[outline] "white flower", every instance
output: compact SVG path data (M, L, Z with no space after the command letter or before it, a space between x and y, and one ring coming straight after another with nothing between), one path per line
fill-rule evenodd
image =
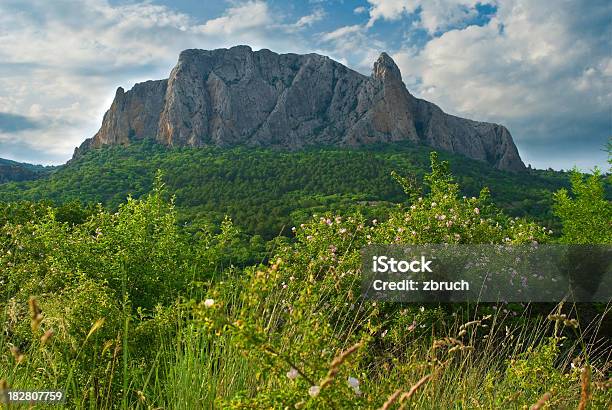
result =
M210 308L214 306L214 300L209 298L204 301L204 304L206 308Z
M343 234L347 232L347 229L346 228L342 228L338 231L342 234Z
M423 306L422 306L419 308L420 312L424 312L425 311L425 307Z
M295 380L299 375L299 371L298 373L297 369L296 369L292 367L288 373L287 371L287 377L292 380Z
M308 392L311 397L316 397L320 392L320 387L317 385L315 385L310 387Z
M347 381L349 385L354 391L357 396L359 396L363 393L360 390L359 384L359 380L353 377L348 377Z
M480 212L479 208L475 207L477 208L474 208L474 212L477 214L481 213Z

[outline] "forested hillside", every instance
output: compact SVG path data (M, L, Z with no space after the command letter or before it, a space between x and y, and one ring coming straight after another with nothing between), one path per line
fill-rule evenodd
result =
M371 218L384 218L395 204L407 200L400 186L392 181L391 171L410 178L420 179L428 168L430 148L408 144L381 145L358 149L329 148L300 151L282 151L267 149L174 148L168 149L149 142L94 150L58 169L45 179L0 185L0 201L49 200L57 204L75 201L86 204L99 202L112 208L123 202L128 195L139 197L149 191L156 171L161 168L169 191L175 193L181 221L220 222L226 214L247 232L260 234L267 238L275 237L285 226L284 234L293 226L306 220L310 214L325 211L347 212L358 209ZM528 216L554 229L558 224L551 212L552 192L568 185L568 175L563 172L534 170L518 173L500 171L484 163L456 155L441 153L441 158L449 159L464 196L476 196L482 186L489 186L493 201L512 216Z
M2 183L14 181L24 181L37 179L45 176L52 171L55 167L28 164L0 158L0 184Z

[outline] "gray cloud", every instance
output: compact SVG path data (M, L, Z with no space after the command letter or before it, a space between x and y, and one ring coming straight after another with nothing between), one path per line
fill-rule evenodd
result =
M28 130L41 128L41 124L34 120L25 116L14 114L0 112L0 132L9 133L19 132L24 130Z

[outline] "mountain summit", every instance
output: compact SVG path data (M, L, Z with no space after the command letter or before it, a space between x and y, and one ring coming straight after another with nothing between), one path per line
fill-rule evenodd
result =
M278 54L266 49L254 52L249 46L237 46L229 49L206 50L190 49L182 52L168 79L139 83L127 92L120 87L110 108L106 113L99 131L75 150L75 157L91 148L114 144L127 144L133 140L153 139L162 144L173 146L268 146L294 149L314 145L357 146L362 144L394 142L407 140L481 160L503 170L519 171L525 168L507 128L497 124L473 121L446 114L436 105L411 95L402 81L400 70L388 54L382 53L374 64L372 76L362 75L325 56L314 54Z

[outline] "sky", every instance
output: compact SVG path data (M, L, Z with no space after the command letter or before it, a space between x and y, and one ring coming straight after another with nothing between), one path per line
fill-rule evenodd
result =
M246 44L255 49L267 48L280 53L321 53L369 76L375 59L385 50L398 64L407 88L415 96L435 103L448 113L477 120L501 123L509 129L525 163L538 168L568 169L577 166L585 171L597 166L608 169L605 146L612 134L612 2L601 0L564 1L518 0L368 0L357 1L325 0L284 1L280 0L231 0L227 1L193 0L0 0L0 157L33 163L64 164L84 139L95 135L119 85L129 90L136 82L167 77L181 50L189 48L211 49Z

